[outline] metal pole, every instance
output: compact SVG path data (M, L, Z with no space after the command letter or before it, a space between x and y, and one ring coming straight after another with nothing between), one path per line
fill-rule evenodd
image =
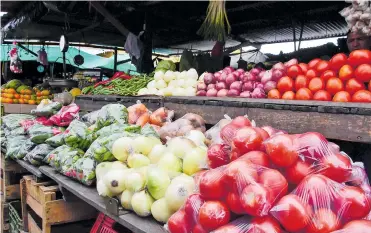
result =
M114 52L114 72L118 71L117 70L117 57L118 53L117 55L118 52L117 47L115 47Z
M63 52L63 76L65 80L66 78L66 61L65 52Z

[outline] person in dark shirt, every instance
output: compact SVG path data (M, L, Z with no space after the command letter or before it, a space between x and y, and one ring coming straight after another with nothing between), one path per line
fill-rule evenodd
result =
M355 50L364 49L366 49L371 50L371 37L366 35L360 31L353 31L355 32L349 31L347 35L347 45L350 53L351 52Z

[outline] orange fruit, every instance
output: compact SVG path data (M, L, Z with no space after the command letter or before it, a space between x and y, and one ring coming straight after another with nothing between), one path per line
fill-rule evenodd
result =
M350 102L351 100L351 95L346 91L339 91L341 92L337 92L334 96L332 100L332 101L337 102Z
M40 91L39 91L36 92L37 97L43 96L42 95Z
M26 91L25 89L25 94L30 95L32 94L32 90L27 89Z
M9 100L6 102L12 104L13 103L13 99L9 99L10 98L6 99Z
M35 105L36 103L36 101L34 100L28 100L28 104Z
M27 100L31 99L31 95L27 95L29 94L25 95L24 94L24 99L28 99Z
M15 98L14 97L14 94L9 93L8 95L7 93L7 97L11 99Z
M50 93L50 91L48 90L44 90L40 93L44 96L48 96Z
M16 93L15 95L14 93L14 98L19 99L20 97L20 95Z
M23 99L19 99L19 103L21 104L25 104L24 103Z
M25 89L22 89L20 92L20 94L25 94Z
M20 103L19 102L19 100L17 99L13 99L13 103L16 104Z

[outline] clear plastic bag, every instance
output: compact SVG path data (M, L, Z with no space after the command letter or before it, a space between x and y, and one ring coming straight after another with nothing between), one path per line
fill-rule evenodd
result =
M82 121L88 125L92 125L96 123L97 121L101 110L100 109L95 111L94 111L86 114L81 117L81 121Z
M147 124L142 127L141 126L140 134L144 136L151 136L159 138L159 135L153 126L149 124Z
M371 232L371 221L369 220L355 220L353 221L352 221L343 226L341 230L335 231L331 233L367 233Z
M179 136L185 136L189 131L194 130L198 130L204 133L205 133L206 130L205 123L204 119L200 116L196 114L190 113L189 113L180 118L173 122L165 124L160 130L159 133L161 140L165 141L168 139L166 138L171 138Z
M54 123L50 122L48 118L44 117L38 117L35 119L30 119L24 120L20 123L24 130L26 131L32 126L36 124L41 124L47 126L52 126L53 124Z
M150 114L149 121L150 124L156 125L161 127L162 126L166 123L169 122L171 122L174 116L174 111L170 110L165 107L162 107Z
M6 153L5 157L8 158L16 158L16 157L19 153L19 152L22 147L22 146L28 139L27 137L23 135L18 135L20 136L11 136L7 137Z
M45 158L54 148L47 144L41 144L39 145L38 145L28 153L26 155L24 158L25 161L27 161L33 165L38 166L40 166Z
M18 51L17 47L14 46L9 52L10 60L10 70L14 73L23 73L22 66L22 62L18 56Z
M294 191L280 199L270 211L270 212L280 223L287 231L292 232L308 233L315 232L332 232L341 228L342 226L350 221L364 218L370 212L371 208L370 197L357 187L347 186L336 182L322 175L314 174L306 177L297 187Z
M75 163L74 161L72 168L72 172L75 173L75 179L84 184L89 186L92 185L95 181L96 176L95 171L96 166L97 164L95 160L90 158L79 158Z
M58 134L45 140L45 143L51 146L56 148L57 147L61 146L65 144L64 141L64 135L65 134L62 133Z
M31 112L31 114L33 114L37 116L43 116L47 117L55 114L62 108L62 104L58 102L50 102L50 103L43 105L39 105L36 109L32 109Z
M17 159L23 159L26 155L28 153L37 145L30 140L32 139L27 139L21 146L21 147L18 153L15 157Z
M55 125L60 126L68 126L74 119L78 119L79 117L79 113L80 107L74 103L71 104L67 106L63 106L57 113L52 116L51 116L49 120Z
M32 120L36 118L35 117L31 115L23 114L10 114L2 117L1 120L2 123L7 129L12 130L16 128L21 126L21 122L28 119L28 120Z
M74 149L66 145L61 145L63 146L58 147L53 150L45 157L44 162L44 163L48 164L52 167L56 168L59 171L61 171L61 159L65 156L67 156L71 157L77 156L76 160L84 155L84 153L82 150L78 149Z
M145 114L148 116L148 120L147 123L149 122L149 111L144 104L142 104L138 99L137 103L129 107L128 108L128 123L131 124L136 124L139 120L141 116ZM145 120L143 119L142 119L141 122Z
M67 145L73 148L78 148L82 150L87 150L91 144L93 139L92 134L92 133L84 122L77 120L73 120L69 126L64 133L64 140L66 144Z
M41 144L45 142L47 139L59 134L63 132L63 129L54 127L46 126L39 124L35 124L28 129L28 133L30 137L31 141L37 144Z
M119 123L124 124L128 123L128 112L127 108L123 105L119 104L109 104L102 107L98 114L97 121L97 128L99 129L105 126L111 125L111 124L115 123Z
M115 133L129 132L134 133L140 133L141 129L141 127L136 125L122 124L118 123L114 123L114 124L107 126L104 127L100 129L96 132L94 134L94 138L103 137L108 136Z
M221 139L220 134L221 129L232 121L230 117L226 115L225 114L225 118L221 120L216 124L208 130L205 133L206 138L209 139L211 144L216 143L223 143L223 140Z

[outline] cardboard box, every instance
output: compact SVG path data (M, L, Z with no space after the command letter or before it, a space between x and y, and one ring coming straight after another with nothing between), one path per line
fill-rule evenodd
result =
M30 114L31 110L36 108L37 106L38 105L20 104L10 104L5 103L1 104L4 106L4 113L7 114L16 114L14 113L23 114Z

